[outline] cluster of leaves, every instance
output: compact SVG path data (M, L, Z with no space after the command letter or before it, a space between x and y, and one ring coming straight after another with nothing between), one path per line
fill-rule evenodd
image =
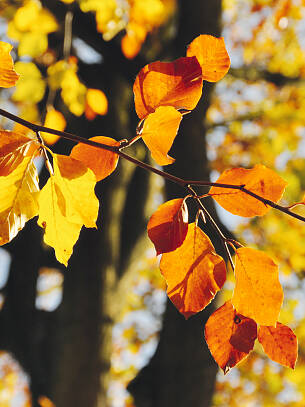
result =
M43 7L39 1L27 0L13 4L0 6L0 15L8 21L6 36L18 44L18 60L14 66L21 76L11 97L12 101L20 106L21 116L37 123L40 117L37 108L37 103L41 102L48 94L47 99L44 123L46 127L51 127L58 130L64 130L66 126L66 121L62 113L55 109L59 102L58 94L68 110L78 117L85 113L87 120L92 120L98 115L106 115L108 108L108 101L104 92L100 89L87 88L78 76L78 61L76 57L70 57L71 41L66 48L61 56L59 51L49 48L48 35L60 29L58 23L50 11ZM42 136L47 144L53 144L60 138L43 132ZM69 25L67 30L71 30L72 18L70 15Z
M201 35L194 40L188 48L186 56L169 63L155 62L146 66L139 72L134 85L135 107L140 120L135 140L118 142L108 137L95 137L86 142L82 141L73 148L69 156L55 154L43 144L38 130L53 131L18 119L37 133L34 138L17 132L1 130L1 179L3 192L1 218L1 243L5 244L15 237L28 220L38 215L38 225L45 229L44 242L55 249L56 258L66 266L82 226L95 227L99 204L94 192L95 183L103 179L115 170L119 157L129 158L122 150L141 138L150 150L153 158L160 165L170 164L175 160L167 154L176 136L183 115L195 108L201 96L203 80L214 82L222 78L229 69L230 61L222 39ZM176 199L165 203L153 214L148 224L148 234L156 248L157 254L162 254L160 269L167 283L168 296L180 312L187 318L205 308L222 287L226 279L226 266L224 260L217 254L210 240L198 225L198 218L209 216L200 199L210 196L231 213L247 217L263 215L282 198L286 183L273 171L262 165L258 165L252 169L234 168L223 173L207 194L200 198L188 184L193 182L175 179L190 192L184 199ZM212 315L206 324L205 336L213 357L225 373L248 355L257 337L270 358L286 366L294 367L297 355L297 340L291 329L277 321L283 299L283 291L278 278L278 267L267 254L241 245L226 238L219 232L229 255L229 246L235 251L235 271L236 282L233 297ZM18 79L9 52L11 48L7 43L1 43L1 84L5 87L13 86ZM38 176L33 160L40 153L44 154L50 177L43 189L39 191ZM195 200L199 209L196 222L188 224L187 198ZM136 162L140 165L155 172L152 167ZM157 170L165 178L171 176ZM66 136L61 132L54 132L60 135ZM293 215L287 207L286 212ZM51 164L48 153L52 158Z

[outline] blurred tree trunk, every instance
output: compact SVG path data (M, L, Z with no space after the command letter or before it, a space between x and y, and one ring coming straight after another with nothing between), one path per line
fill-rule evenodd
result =
M30 375L34 407L40 394L47 394L58 407L107 407L106 392L111 353L111 331L121 304L122 286L129 273L133 273L132 260L143 255L147 239L145 229L147 221L145 208L151 197L151 176L127 162L121 161L117 172L97 186L96 192L101 201L101 208L97 230L83 230L67 269L63 271L65 279L63 300L57 310L51 313L39 311L35 308L36 282L39 269L44 266L55 266L53 252L40 244L41 232L32 224L28 225L8 248L13 258L8 284L5 289L6 301L0 316L1 320L0 347L12 352ZM216 368L203 339L204 323L208 317L211 308L186 321L169 303L166 311L158 348L150 363L139 375L130 386L137 407L208 406L212 397L216 373ZM103 56L103 63L94 65L80 64L80 76L88 87L98 87L102 84L109 98L110 105L107 117L89 123L81 118L70 118L67 130L85 137L101 134L118 139L133 137L137 122L133 105L132 84L137 73L146 62L144 52L133 61L126 61L121 54L117 42L105 43L96 31L93 17L75 9L73 33L92 47ZM177 162L166 170L186 178L208 179L209 175L205 146L204 114L209 104L212 86L204 85L203 98L194 112L184 119L172 153ZM179 16L177 24L177 36L169 40L164 29L164 41L158 40L162 45L158 52L164 59L185 55L186 46L193 38L202 33L218 35L221 6L220 1L180 0L179 5ZM46 0L42 2L55 14L59 21L63 21L67 5L51 0ZM166 185L167 198L179 197L183 191L174 185ZM133 154L145 160L145 153L141 146L134 149ZM66 152L67 143L59 142L58 151Z

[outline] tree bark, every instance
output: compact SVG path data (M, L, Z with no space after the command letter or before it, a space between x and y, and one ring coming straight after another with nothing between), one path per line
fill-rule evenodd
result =
M144 368L129 386L129 390L132 394L135 400L136 407L183 407L187 406L198 407L208 407L211 402L217 370L217 366L210 354L204 339L204 325L214 308L212 305L186 322L172 304L168 301L167 308L164 316L163 327L160 333L160 340L155 354L148 365ZM206 130L204 124L205 113L210 103L210 98L213 86L205 84L203 88L203 96L196 109L184 118L177 138L170 154L177 160L168 169L172 174L188 179L209 179L209 171L206 153L205 136ZM189 2L181 0L180 5L180 17L175 50L178 54L183 55L185 45L191 42L193 38L202 33L218 36L220 31L219 23L221 10L221 1L195 1ZM171 183L166 184L167 198L172 199L181 196L182 189ZM210 227L207 231L219 253L225 255L222 247L213 230ZM208 209L217 220L214 208L210 205ZM192 215L194 220L194 209Z

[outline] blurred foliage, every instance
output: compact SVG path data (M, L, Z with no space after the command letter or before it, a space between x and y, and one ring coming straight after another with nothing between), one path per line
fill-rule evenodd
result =
M250 167L260 163L276 170L289 184L283 202L288 204L302 200L305 183L305 128L305 45L304 41L305 21L305 0L223 0L223 33L232 62L232 71L216 86L214 99L207 116L208 138L208 151L211 168L217 173L236 166ZM285 289L285 300L280 321L292 327L300 340L299 359L295 371L283 368L264 357L259 344L246 361L225 377L219 373L213 406L283 406L302 407L305 402L305 342L304 285L305 265L304 226L297 221L271 210L266 216L239 224L236 237L266 251L281 264L282 279ZM1 26L6 27L1 32L0 39L15 44L16 71L22 75L14 91L2 91L0 99L6 106L12 102L20 116L33 122L45 123L47 112L59 111L61 123L52 122L52 127L62 126L62 116L86 114L88 120L94 119L95 114L107 114L107 95L89 90L78 75L78 58L72 44L65 51L51 48L49 41L49 35L57 31L62 37L62 44L67 34L49 11L41 6L40 0L2 0L0 6ZM109 389L111 399L118 384L123 388L147 359L156 345L162 311L164 283L156 269L155 260L146 259L140 266L141 276L132 283L119 326L114 331L112 376L114 385ZM121 42L122 51L127 58L133 58L139 53L146 37L174 14L176 1L170 0L61 0L68 5L78 5L84 13L94 13L97 29L107 42L123 30ZM5 362L0 364L0 406L9 406L19 385L14 362L6 355ZM141 313L151 313L154 323L151 327L143 330ZM224 301L231 290L233 276L229 275L223 295ZM24 406L30 406L27 386L22 384ZM126 406L132 407L132 402L123 391ZM37 103L45 105L42 113L38 108ZM7 121L1 118L1 125L7 125ZM304 211L301 207L295 211Z
M259 162L275 170L289 183L281 204L288 205L302 201L305 185L305 118L304 94L305 90L305 45L304 41L305 19L305 2L297 0L223 0L223 32L232 63L231 71L216 87L214 98L207 115L208 137L208 152L215 179L219 173L230 167L252 167ZM225 406L303 406L305 398L303 382L305 378L304 335L305 330L304 295L305 248L303 243L305 235L304 225L277 212L271 211L264 216L247 221L243 219L234 233L241 242L264 250L279 263L285 298L279 321L289 325L299 338L299 356L295 371L285 369L266 359L259 344L246 361L241 363L235 372L231 372L225 377L219 373L212 407ZM225 301L232 293L233 276L228 278L223 296ZM304 215L304 207L297 206L294 211ZM226 223L226 214L222 216Z

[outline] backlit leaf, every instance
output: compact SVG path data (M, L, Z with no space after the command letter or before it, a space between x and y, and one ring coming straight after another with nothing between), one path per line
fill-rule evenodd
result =
M118 162L119 156L115 153L95 147L90 146L82 143L78 143L72 150L70 156L76 159L81 161L89 168L93 171L96 177L96 181L99 181L105 178L113 172L116 168ZM113 146L118 146L121 144L114 139L107 137L101 136L97 136L89 139L89 140L108 145Z
M210 240L199 227L193 223L189 225L187 235L182 245L172 252L163 254L160 265L161 272L167 283L167 294L178 310L187 318L205 308L224 284L226 277L226 268L223 259L215 253L214 248Z
M274 361L288 367L294 369L297 358L298 349L297 338L291 329L287 326L277 322L276 327L270 326L260 326L258 334L258 340L262 345L266 354Z
M15 65L16 69L20 75L20 78L17 84L16 89L12 97L13 100L19 102L28 102L37 103L43 98L45 90L45 83L39 70L36 65L32 62L28 62L18 61Z
M234 185L244 185L244 188L264 198L276 203L280 200L287 184L282 178L273 171L263 165L256 165L253 169L235 168L224 171L216 182L218 183ZM209 193L222 207L233 214L245 217L260 216L264 215L271 207L259 201L255 198L239 190L219 187L212 187Z
M188 210L184 198L171 200L159 206L158 210L152 215L148 223L147 229L149 238L151 239L155 246L156 251L158 255L162 253L170 252L181 246L186 236L188 229Z
M257 337L257 326L255 321L240 314L234 309L230 301L227 301L224 305L217 309L209 318L205 326L205 338L211 353L218 365L221 367L225 374L234 366L245 358L253 348L255 340Z
M95 195L94 190L96 180L93 172L89 169L81 162L70 157L54 154L53 160L54 172L42 190L39 199L39 215L38 224L45 229L44 242L54 248L57 260L66 265L73 251L73 247L79 236L80 231L83 225L87 227L96 227L95 223L97 218L99 203Z
M2 245L11 241L24 226L27 221L37 215L38 211L38 201L37 203L39 189L38 176L36 168L32 161L33 157L25 156L20 153L21 163L19 160L18 165L13 166L14 170L5 175L0 176L0 244Z
M38 140L17 132L13 132L4 130L0 130L0 176L5 176L9 174L16 169L26 156L29 157L35 155L40 146Z
M200 35L192 41L187 50L187 57L196 56L202 70L202 76L204 80L211 82L216 82L223 78L224 75L228 72L230 65L230 59L225 47L224 38L218 38L208 35Z
M47 127L57 130L62 131L65 129L66 125L66 121L62 113L54 109L52 109L47 111L45 119L44 126ZM51 145L57 142L60 137L61 136L59 136L44 132L41 132L41 136L45 142L47 144Z
M276 322L278 318L283 299L283 291L279 279L278 267L268 255L263 252L250 248L240 248L236 250L236 261L235 270L236 284L232 299L232 303L236 310L243 315L253 319L260 325L275 326Z
M15 86L16 83L19 77L19 75L15 72L12 57L10 56L10 52L13 47L12 46L12 45L5 42L0 41L0 87L8 88L9 87Z
M146 117L141 135L143 140L149 149L154 160L160 165L165 165L172 164L175 160L167 154L173 143L178 131L182 116L174 107L168 106L162 106L157 108L155 112L150 114Z
M172 106L176 108L182 108L191 110L195 108L201 96L202 90L202 74L200 66L196 58L183 57L169 63L157 61L145 66L138 74L133 87L135 102L135 109L140 119L144 118L148 114L154 112L157 107L162 106Z

